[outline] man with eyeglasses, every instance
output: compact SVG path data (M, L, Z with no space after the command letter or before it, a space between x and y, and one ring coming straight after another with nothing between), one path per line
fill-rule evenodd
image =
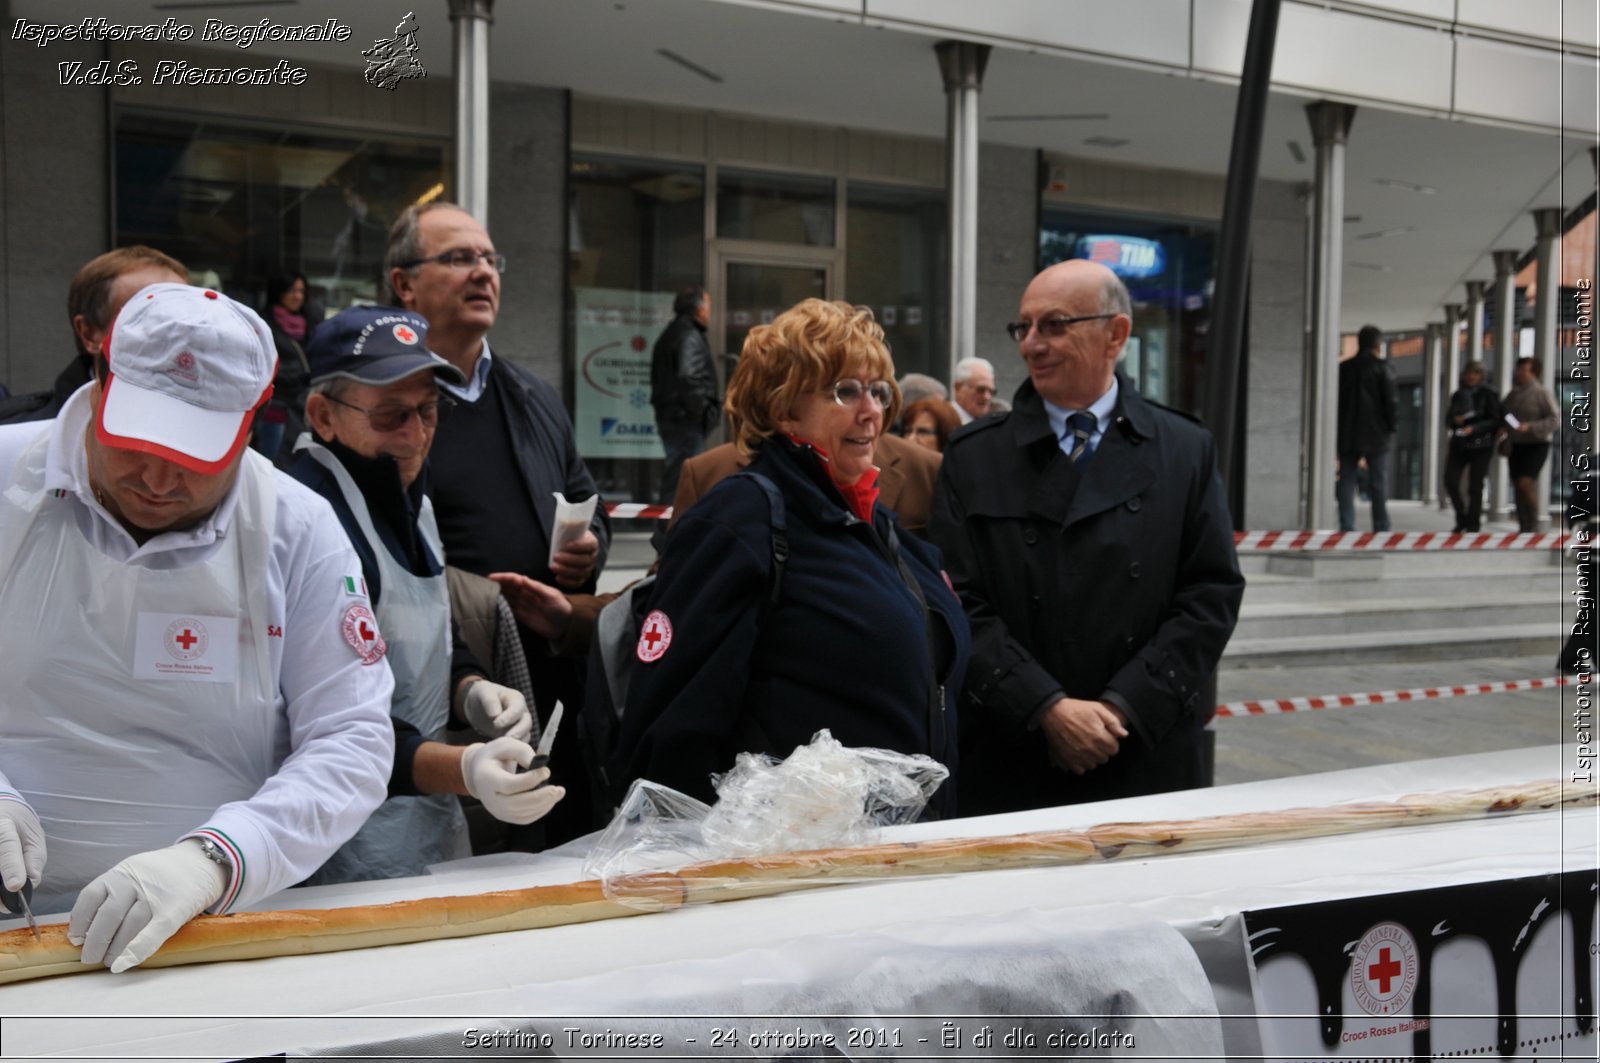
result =
M429 346L464 375L465 383L441 385L457 404L449 421L437 433L432 446L430 491L443 544L452 566L480 575L512 573L571 592L592 592L605 559L610 527L603 506L598 506L587 532L550 556L550 542L558 492L574 503L597 495L596 485L578 452L571 420L556 391L487 342L497 317L506 262L479 221L455 205L438 201L407 208L392 227L385 256L386 272L399 304L429 322ZM582 661L555 655L545 637L519 624L541 719L547 720L558 699L570 707L582 703ZM557 764L554 779L569 786L569 798L537 828L544 838L515 841L520 845L554 844L590 830L586 780L581 771L564 772Z
M968 357L957 362L952 373L953 392L956 406L963 424L967 424L990 413L996 391L993 366L988 360L977 357Z
M309 430L299 438L289 474L329 501L360 558L362 578L385 639L395 686L390 712L397 737L387 799L359 831L307 881L318 884L422 874L429 865L470 855L465 817L455 794L473 795L502 822L526 824L541 818L565 793L560 787L541 787L549 770L517 774L532 760L532 715L521 692L488 681L452 621L442 550L427 491L429 446L452 404L439 394L439 381L462 382L460 371L428 349L428 324L420 316L395 307L352 307L316 327L306 345L312 385L305 408ZM442 742L454 708L455 717L489 740L462 747Z
M963 697L961 813L982 814L1183 789L1205 784L1203 728L1214 708L1202 696L1235 624L1243 588L1212 438L1193 418L1143 398L1115 367L1133 328L1128 290L1109 268L1072 259L1041 271L1023 293L1018 320L1007 327L1030 373L1010 411L951 436L944 458L930 531L972 621L975 649Z

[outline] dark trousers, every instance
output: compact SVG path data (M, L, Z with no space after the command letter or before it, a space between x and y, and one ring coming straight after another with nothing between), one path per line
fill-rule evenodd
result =
M1550 443L1530 443L1526 444L1514 444L1508 459L1508 473L1512 480L1514 500L1520 532L1535 532L1539 530L1542 506L1537 491L1537 477L1548 456L1551 447Z
M658 411L657 418L657 428L665 453L665 463L659 501L669 504L674 501L678 482L684 462L697 454L704 448L706 433L702 423L697 419L693 421L675 417L663 417Z
M1481 523L1483 488L1488 468L1494 452L1493 447L1485 447L1475 451L1468 451L1452 446L1448 452L1444 474L1444 486L1455 513L1456 529L1472 532L1479 532ZM1463 475L1467 481L1463 490Z
M1360 460L1365 457L1368 476L1373 532L1384 532L1390 530L1390 522L1387 510L1387 473L1388 449L1339 455L1336 493L1341 531L1355 531L1355 498L1357 491L1357 479Z

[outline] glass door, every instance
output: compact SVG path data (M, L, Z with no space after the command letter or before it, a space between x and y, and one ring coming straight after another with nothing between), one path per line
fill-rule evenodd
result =
M721 289L713 291L713 319L710 331L718 361L719 378L724 392L748 333L757 325L769 323L780 313L807 298L834 298L834 254L830 251L821 254L793 251L754 254L740 251L713 251L713 274ZM724 438L720 431L707 445Z

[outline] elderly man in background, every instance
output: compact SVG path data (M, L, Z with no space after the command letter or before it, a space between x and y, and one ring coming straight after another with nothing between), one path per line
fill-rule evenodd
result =
M72 393L92 380L94 359L99 355L111 323L133 293L153 283L188 283L187 271L181 263L157 249L136 245L101 254L82 266L70 284L67 299L69 319L78 354L60 372L51 390L14 396L0 401L0 425L55 418Z
M0 881L13 892L30 882L40 911L71 910L68 938L83 947L82 960L121 971L142 962L193 915L249 904L304 879L353 834L382 800L394 745L387 712L393 687L385 644L359 579L357 558L327 504L245 447L253 418L270 396L275 356L267 327L253 311L211 290L158 283L134 294L106 340L93 384L75 392L54 421L0 428L0 614L8 618L0 656Z
M952 375L954 401L963 424L967 424L990 413L995 395L995 377L992 364L988 360L977 357L968 357L957 362Z
M360 558L363 578L386 639L395 688L390 710L396 726L396 752L388 799L310 881L324 883L420 874L431 864L469 855L467 824L456 794L476 796L498 820L526 825L543 816L565 793L558 787L540 787L549 769L517 774L532 760L532 717L522 693L488 681L452 625L442 549L426 490L428 455L437 425L451 407L439 396L438 380L461 382L460 372L426 348L428 324L418 315L396 308L363 306L348 309L317 327L307 345L312 387L305 414L311 430L299 439L289 474L330 501ZM453 704L458 715L491 741L462 747L442 742Z
M975 648L963 697L962 814L980 814L1191 788L1204 782L1202 730L1213 708L1201 698L1234 626L1243 592L1228 510L1209 433L1192 418L1144 399L1115 367L1132 327L1129 293L1112 271L1081 259L1046 268L1027 286L1011 334L1030 373L1010 411L954 435L947 446L930 530L972 621Z
M556 390L490 348L487 337L499 314L502 273L507 263L480 222L454 204L435 202L405 210L391 230L384 260L388 278L400 305L421 315L430 324L429 347L464 374L464 385L442 385L457 404L449 423L438 431L431 450L431 495L444 548L452 566L477 574L512 573L568 591L593 592L609 544L609 520L599 505L587 530L550 556L557 492L576 503L598 494L595 483L578 452L572 424ZM582 700L582 661L554 655L546 639L525 625L520 631L541 719L547 721L558 699L575 708ZM541 824L544 845L566 840L591 829L584 772L564 772L557 766L553 779L569 787L569 798Z

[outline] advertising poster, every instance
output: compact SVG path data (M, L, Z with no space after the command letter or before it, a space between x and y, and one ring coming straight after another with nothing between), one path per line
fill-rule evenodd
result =
M1596 870L1587 870L1245 912L1244 917L1251 954L1251 975L1264 1059L1285 1061L1467 1058L1595 1058Z
M651 353L655 340L671 320L674 294L582 287L575 289L575 346L578 362L574 419L578 449L584 458L664 458L650 401Z

